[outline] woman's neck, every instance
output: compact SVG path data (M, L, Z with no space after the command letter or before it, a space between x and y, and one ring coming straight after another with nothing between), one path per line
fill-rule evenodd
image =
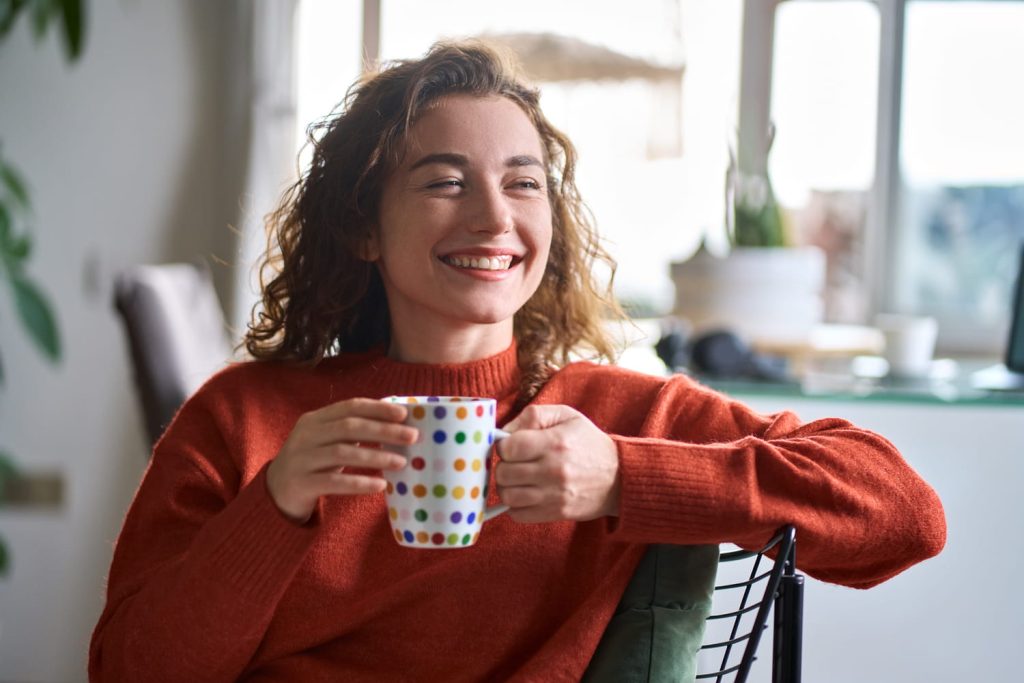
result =
M473 324L457 330L418 330L414 333L403 330L401 325L393 325L388 357L399 362L441 365L466 363L497 355L509 348L513 340L512 320L491 324Z

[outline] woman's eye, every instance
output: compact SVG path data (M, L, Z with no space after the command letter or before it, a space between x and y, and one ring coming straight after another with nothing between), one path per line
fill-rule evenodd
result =
M538 190L542 187L540 183L535 180L531 179L522 179L514 182L512 185L515 188L527 189L534 190Z
M464 185L460 179L449 178L428 184L427 187L431 189L444 189L461 187Z

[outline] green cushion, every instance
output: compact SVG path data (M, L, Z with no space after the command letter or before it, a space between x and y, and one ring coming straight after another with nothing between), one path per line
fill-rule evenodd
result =
M587 683L613 683L648 681L693 681L696 671L697 653L702 643L706 619L710 611L719 554L719 546L690 546L652 545L642 559L615 612L582 679Z

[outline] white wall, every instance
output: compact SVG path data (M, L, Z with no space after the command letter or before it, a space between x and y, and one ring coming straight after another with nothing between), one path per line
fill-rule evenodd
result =
M112 544L149 452L130 375L124 338L112 307L112 277L120 268L137 263L216 257L231 261L235 239L228 225L236 223L245 161L246 111L238 83L244 83L248 33L241 2L206 2L202 0L95 0L88 4L88 32L83 59L69 67L55 31L36 46L25 16L0 48L0 137L5 158L18 166L30 185L35 209L35 251L29 271L52 297L64 343L64 361L56 368L42 360L16 322L8 290L0 282L0 347L7 381L0 391L0 446L27 469L57 469L65 475L64 507L53 511L0 510L0 532L12 554L12 573L0 582L0 681L84 681L88 638L101 608ZM222 300L230 300L231 271L214 266Z
M890 438L913 467L935 488L944 505L948 529L947 544L941 554L866 592L827 584L808 578L805 588L803 670L805 681L836 683L886 682L915 683L948 683L1020 680L1019 664L1011 654L1019 649L1024 627L1024 596L1019 587L1024 554L1020 541L1024 527L1019 501L1024 484L1024 405L1008 406L947 405L860 401L754 397L747 400L756 409L767 413L789 408L806 420L830 416L843 417ZM750 680L760 683L770 680L770 649L762 644L763 665ZM797 532L797 563L801 557Z

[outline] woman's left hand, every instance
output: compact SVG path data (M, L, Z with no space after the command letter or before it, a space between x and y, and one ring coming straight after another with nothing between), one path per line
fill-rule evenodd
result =
M536 405L527 407L519 416L504 427L512 435L496 444L500 459L495 474L501 501L510 507L509 514L518 522L541 522L565 520L585 521L608 515L618 515L620 486L618 452L614 441L578 411L563 405Z

